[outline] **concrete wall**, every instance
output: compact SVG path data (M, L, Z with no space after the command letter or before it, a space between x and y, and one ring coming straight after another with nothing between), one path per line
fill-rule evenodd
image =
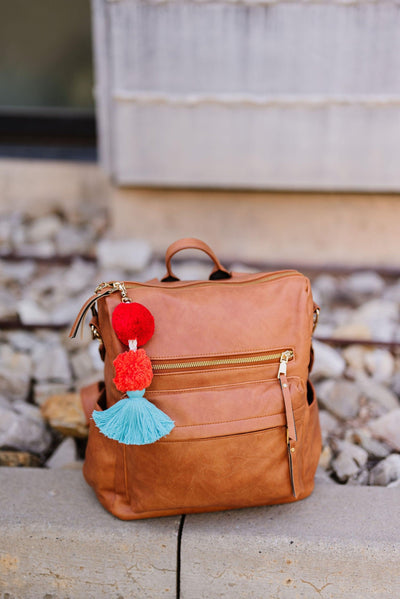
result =
M209 1L93 0L97 100L102 163L117 185L312 190L372 190L395 191L400 189L400 170L397 163L400 147L400 14L396 0L342 2L338 1L228 0Z

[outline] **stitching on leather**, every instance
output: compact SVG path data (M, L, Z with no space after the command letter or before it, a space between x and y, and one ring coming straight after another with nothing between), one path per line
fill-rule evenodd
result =
M187 428L208 426L212 425L225 424L229 424L235 422L245 422L249 420L261 419L270 418L276 416L284 415L284 412L280 412L271 414L266 414L259 416L255 416L244 418L230 420L216 421L204 423L183 425L176 425L175 428L178 429L178 428L182 429ZM301 406L294 410L294 414L295 414L304 408ZM285 425L276 425L270 428L280 427ZM299 422L303 419L299 418ZM267 429L262 430L269 430L269 428L265 428ZM241 434L240 432L235 434Z
M172 355L164 356L154 355L150 356L150 360L179 360L177 359L195 360L199 358L208 357L231 357L239 356L243 354L250 355L264 353L271 353L282 352L291 348L294 354L291 363L296 359L296 352L292 347L288 348L286 345L285 347L261 348L262 349L246 348L239 349L233 352L229 352L223 353L219 352L215 352L201 354L189 355Z
M234 388L242 386L249 386L255 384L269 383L270 384L279 384L278 378L274 379L263 379L248 381L243 381L235 383L225 383L206 386L167 390L153 390L149 389L146 394L149 397L156 395L176 394L207 391ZM287 381L300 382L303 391L306 389L301 378L297 376L290 376ZM279 389L278 385L277 389Z

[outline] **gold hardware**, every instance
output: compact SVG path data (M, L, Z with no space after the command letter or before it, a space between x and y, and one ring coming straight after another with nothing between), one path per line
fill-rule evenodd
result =
M127 293L126 287L124 282L116 281L112 283L112 287L116 290L119 290L121 294L121 298L122 302L127 303L131 303L131 301L128 296Z
M293 447L291 447L290 450L293 454L295 452L295 448Z
M96 294L101 292L101 291L107 287L111 286L111 283L103 282L101 282L95 289L94 293Z
M282 352L276 353L259 355L227 358L220 358L187 362L152 364L153 370L178 370L184 368L196 368L218 366L254 364L278 360L282 356ZM287 360L294 356L291 350L283 353L288 354Z
M90 324L90 328L92 333L92 338L95 339L99 339L102 343L102 338L98 331L98 330L94 324Z
M313 327L312 332L313 334L317 326L319 318L320 313L320 309L319 308L315 308L313 316Z
M287 364L289 360L293 357L293 352L292 350L288 350L280 354L280 362L278 374L278 379L280 379L282 375L286 375L287 371Z

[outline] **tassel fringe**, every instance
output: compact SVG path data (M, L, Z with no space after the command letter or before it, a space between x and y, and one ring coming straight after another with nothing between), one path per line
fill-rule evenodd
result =
M150 444L169 434L174 427L174 422L163 412L145 398L144 397L145 389L138 391L127 391L127 398L122 399L105 411L94 411L92 415L96 425L103 434L109 438L128 445L141 445Z

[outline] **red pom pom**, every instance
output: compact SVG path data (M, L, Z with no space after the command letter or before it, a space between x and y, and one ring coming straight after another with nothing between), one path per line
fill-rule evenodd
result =
M142 346L150 340L154 332L154 318L148 309L144 306L138 303L127 303L121 302L114 310L112 317L112 325L118 338L124 345L128 346L129 340L137 340L138 346Z
M113 381L119 391L124 392L144 389L151 383L153 376L152 368L150 360L143 348L136 351L129 351L119 354L113 362L115 369L116 375Z

